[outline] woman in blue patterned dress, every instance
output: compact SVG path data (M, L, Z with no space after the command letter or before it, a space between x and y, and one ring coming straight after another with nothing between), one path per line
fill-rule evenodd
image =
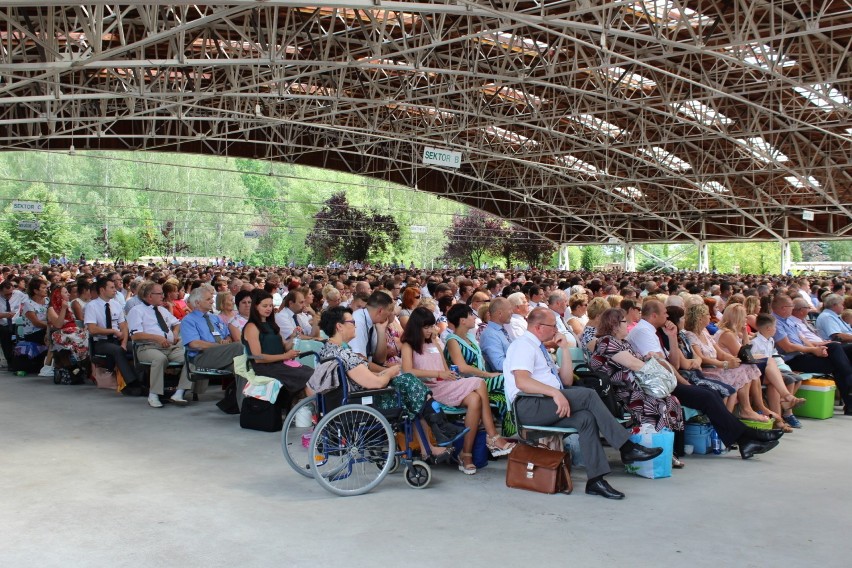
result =
M506 401L504 387L504 379L501 373L490 372L486 371L481 349L474 337L472 331L475 324L475 315L468 305L462 304L456 304L449 310L447 317L449 324L454 330L447 336L444 351L444 356L448 364L458 366L460 376L475 376L484 379L488 391L489 401L497 406L496 415L501 418L502 436L510 436L515 434L514 422Z

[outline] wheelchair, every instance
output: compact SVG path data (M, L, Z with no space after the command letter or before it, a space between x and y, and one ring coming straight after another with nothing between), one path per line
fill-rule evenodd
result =
M412 488L421 489L428 486L432 479L431 467L424 461L416 459L411 443L415 427L422 440L428 440L417 417L407 415L401 404L398 393L392 388L378 389L350 392L343 364L339 359L328 359L321 362L336 360L340 386L326 393L307 397L298 402L286 416L282 431L281 445L285 460L300 475L313 478L325 489L339 496L361 495L375 488L387 475L403 466L405 482ZM378 409L371 406L378 396L395 395L397 403L393 409ZM423 450L428 459L430 454L428 446ZM398 438L402 449L397 448Z

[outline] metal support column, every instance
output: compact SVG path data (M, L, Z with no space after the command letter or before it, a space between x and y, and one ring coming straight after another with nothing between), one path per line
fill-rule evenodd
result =
M781 246L781 273L785 274L791 269L792 263L792 258L790 242L789 240L783 240L783 239L779 241Z
M623 267L626 272L635 272L636 268L635 245L629 243L625 243L624 248L624 258Z
M569 259L568 244L561 244L559 248L558 266L559 270L570 270Z
M698 241L698 272L702 272L704 273L709 272L709 249L707 241Z

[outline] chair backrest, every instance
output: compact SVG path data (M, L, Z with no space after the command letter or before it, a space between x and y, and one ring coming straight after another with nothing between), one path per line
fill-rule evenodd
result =
M297 359L303 365L313 368L317 367L318 359L318 353L324 348L324 342L317 340L305 340L301 339L298 343L298 350L302 352L312 352L315 354L307 354Z

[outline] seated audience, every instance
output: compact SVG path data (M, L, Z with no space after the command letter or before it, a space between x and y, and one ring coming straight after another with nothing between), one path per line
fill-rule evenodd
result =
M128 312L127 320L131 338L137 345L137 358L142 362L150 362L149 375L150 383L148 403L151 408L161 408L163 404L160 398L164 393L165 370L170 362L184 363L185 350L180 341L180 321L162 305L164 293L161 285L151 281L145 281L137 289L140 302ZM191 386L188 376L186 366L182 365L177 390L167 401L182 407L187 404L184 394Z
M450 371L443 355L443 345L437 335L437 327L433 314L424 308L417 308L412 313L402 335L401 341L402 371L413 375L422 380L431 391L435 400L448 406L462 406L466 408L465 426L470 429L464 440L459 469L467 475L476 474L476 469L472 460L472 450L480 422L484 427L488 436L486 443L492 455L496 457L511 452L512 444L498 436L489 404L488 392L484 380L475 376L466 376ZM461 308L471 313L469 307L460 304Z

